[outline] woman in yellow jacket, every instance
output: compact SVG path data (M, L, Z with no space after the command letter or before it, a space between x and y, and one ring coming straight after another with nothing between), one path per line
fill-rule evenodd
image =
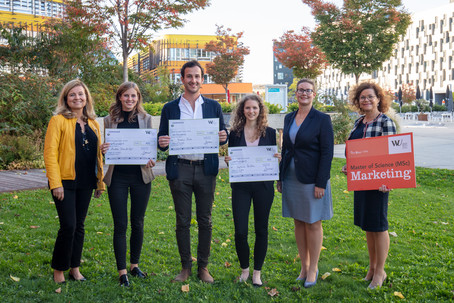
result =
M93 191L95 190L94 197L98 198L104 190L102 156L100 149L101 140L100 129L93 108L93 101L89 91L84 83L77 79L69 82L64 86L59 97L57 108L54 115L49 122L45 139L44 158L49 185L59 218L60 226L54 248L51 266L54 270L53 277L56 283L65 283L64 271L70 269L69 278L73 280L85 281L85 279L79 270L84 238L84 222Z

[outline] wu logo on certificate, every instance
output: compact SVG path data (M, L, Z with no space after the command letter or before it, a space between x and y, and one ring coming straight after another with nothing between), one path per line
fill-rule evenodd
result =
M410 153L412 152L411 135L407 134L406 135L398 136L392 136L388 138L388 150L389 154L395 154Z

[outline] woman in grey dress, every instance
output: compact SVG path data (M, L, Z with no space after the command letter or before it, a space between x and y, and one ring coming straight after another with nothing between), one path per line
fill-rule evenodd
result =
M313 109L312 103L315 96L315 85L313 81L308 79L303 79L298 82L296 92L299 108L285 117L283 135L282 158L280 165L280 180L277 185L278 191L282 192L282 206L283 216L293 218L295 226L295 237L301 262L301 271L296 281L304 281L304 287L308 288L316 284L318 273L318 262L322 245L323 235L322 220L329 220L333 216L331 192L329 179L334 146L333 131L330 116Z

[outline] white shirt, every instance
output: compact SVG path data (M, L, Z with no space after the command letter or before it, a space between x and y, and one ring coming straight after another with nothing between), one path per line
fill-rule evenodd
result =
M202 97L200 94L199 96L195 102L195 106L194 111L189 101L184 98L182 94L179 102L180 114L180 119L203 119L202 105L204 102ZM181 159L194 160L203 160L204 158L204 154L192 154L188 155L180 155L177 157Z

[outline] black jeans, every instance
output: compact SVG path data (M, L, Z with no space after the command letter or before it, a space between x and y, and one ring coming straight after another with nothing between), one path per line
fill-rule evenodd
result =
M207 266L210 253L212 230L211 212L214 199L214 194L216 183L216 176L205 176L203 165L198 165L178 163L178 179L169 181L169 183L175 207L176 217L176 233L177 243L183 268L192 268L192 260L190 244L190 232L192 201L192 195L194 192L196 207L196 217L198 224L198 241L197 260L199 269Z
M85 232L84 227L84 223L91 198L94 189L64 189L64 197L63 201L58 200L52 195L57 211L59 218L60 226L54 248L51 266L53 269L63 271L80 266L82 252Z
M255 236L254 259L254 270L261 270L267 252L268 238L268 224L269 216L274 197L274 189L273 182L269 181L265 182L250 182L232 183L232 207L235 230L235 245L241 268L244 269L249 267L249 261L250 251L248 241L248 222L251 203L253 201Z
M127 208L128 202L128 194L130 194L131 200L130 217L131 225L130 248L130 263L135 265L139 263L143 240L144 230L143 232L145 214L148 203L151 190L151 183L145 184L141 175L136 174L134 175L116 173L114 169L111 184L108 188L108 195L114 223L114 233L113 240L114 250L117 266L117 270L121 270L126 269L126 234L128 222L128 212Z

